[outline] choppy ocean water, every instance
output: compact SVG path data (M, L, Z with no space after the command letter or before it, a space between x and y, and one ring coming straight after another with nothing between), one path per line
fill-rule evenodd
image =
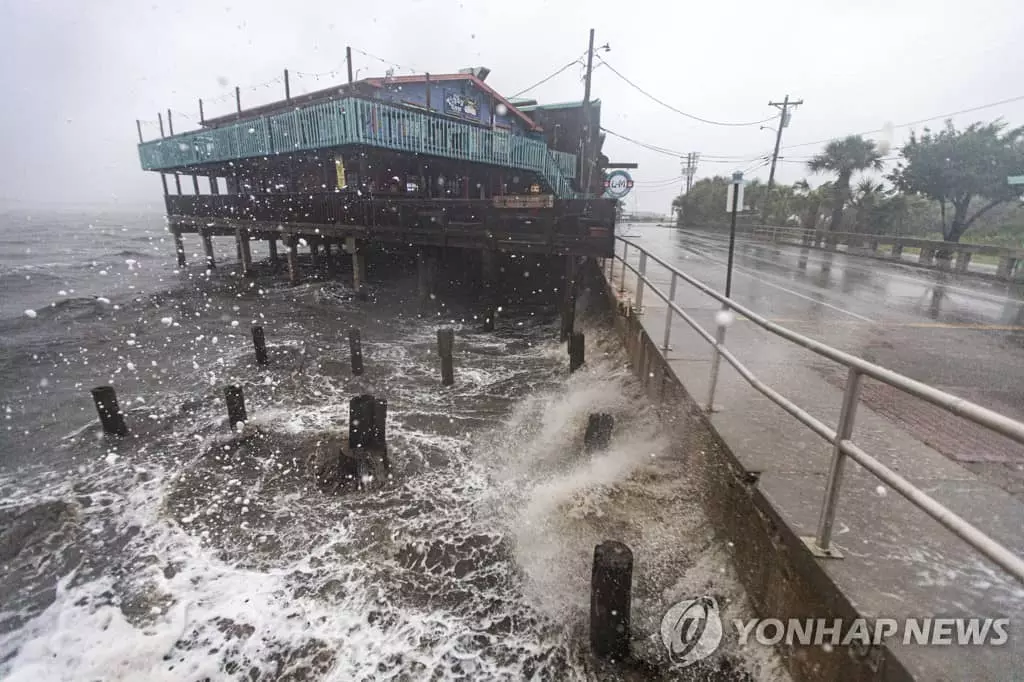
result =
M719 596L731 617L749 613L723 548L704 518L682 452L637 386L610 332L586 319L588 365L570 378L554 309L528 301L503 309L495 332L483 333L475 301L452 291L427 309L410 301L416 274L391 268L371 278L371 301L355 300L345 278L324 274L295 288L265 267L254 281L236 276L230 239L216 240L224 265L209 273L199 265L198 240L187 241L191 267L177 271L161 215L21 212L0 215L0 410L0 678L15 680L297 680L598 679L585 647L592 547L606 538L624 539L635 550L634 627L639 654L657 664L664 651L657 633L662 614L676 600L710 592ZM347 398L366 391L388 398L392 478L376 491L327 496L312 483L308 456L347 431ZM107 383L115 385L132 434L121 441L102 437L88 390ZM766 653L726 650L720 679L779 679L778 662ZM610 449L595 456L582 455L581 437L590 412L612 412L617 422ZM440 387L434 334L441 325L456 329L456 385ZM222 389L230 382L244 387L250 419L240 435L226 425ZM346 329L362 329L367 374L356 379L348 372ZM265 327L273 364L256 368L248 335L252 323Z

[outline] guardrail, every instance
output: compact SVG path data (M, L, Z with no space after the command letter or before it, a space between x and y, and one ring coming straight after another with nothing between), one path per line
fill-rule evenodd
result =
M909 262L904 259L905 248L919 249L916 264L941 270L992 276L992 272L984 272L971 268L973 256L990 256L995 260L996 270L993 276L1002 280L1012 280L1020 277L1024 260L1024 250L983 244L957 243L893 235L884 235L808 230L797 227L766 225L750 225L737 228L739 232L774 242L837 251L841 245L846 247L845 253L901 262Z
M833 446L831 465L821 507L816 535L802 538L816 556L828 557L836 554L831 545L832 531L846 460L851 459L1017 579L1024 584L1024 560L1013 553L860 448L852 440L862 378L866 376L905 392L1018 442L1024 444L1024 424L988 409L854 356L776 324L728 298L627 239L615 237L624 244L621 257L617 251L610 261L609 282L613 284L615 260L623 263L621 292L625 292L626 268L637 276L635 305L641 309L645 288L649 288L667 304L662 351L669 349L672 322L676 314L713 347L707 411L712 409L721 359L725 359L754 388ZM759 379L725 347L726 326L718 324L714 337L673 301L680 280L721 303L724 310L734 311L775 335L847 367L848 375L837 428L832 428ZM667 295L647 278L648 259L671 272L670 290ZM630 247L639 250L638 268L627 262Z

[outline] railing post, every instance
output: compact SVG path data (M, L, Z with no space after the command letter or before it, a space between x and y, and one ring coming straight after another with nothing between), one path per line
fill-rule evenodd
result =
M841 450L841 443L849 439L853 431L862 377L857 369L850 367L833 450L833 455L816 535L814 542L816 552L824 556L837 556L836 552L830 549L831 537L846 456Z
M623 264L622 275L620 284L619 293L621 294L625 293L626 287L626 275L627 267L626 265L627 261L628 249L629 243L624 241L624 250L622 260Z
M641 249L639 263L639 271L637 277L637 289L635 310L636 314L642 314L643 310L644 279L646 275L647 252Z
M722 311L718 314L719 316L716 334L716 341L713 352L711 371L710 375L708 399L706 406L706 412L710 414L714 411L714 400L719 372L720 360L720 348L724 346L727 325L722 323L729 310L728 306L723 306Z
M662 350L667 353L671 349L670 345L671 323L672 325L674 311L672 305L676 294L677 282L677 274L673 270L671 279L670 292L668 297L665 324L665 329L663 341Z

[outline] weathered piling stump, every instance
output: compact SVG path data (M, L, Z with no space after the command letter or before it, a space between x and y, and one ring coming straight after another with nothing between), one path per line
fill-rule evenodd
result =
M389 479L390 465L387 452L386 433L387 401L367 393L349 399L349 435L347 443L338 449L336 464L329 462L327 466L318 466L318 483L321 488L336 491L378 488Z
M610 442L614 424L614 419L612 415L605 413L596 413L589 416L584 438L584 446L585 452L590 453L605 449L607 448Z
M596 656L620 661L629 657L631 594L633 559L632 552L625 544L615 541L605 541L595 547L592 571L590 621L590 637L591 649Z
M265 336L263 327L255 324L251 329L253 344L257 365L264 366L268 364L268 358L265 341Z
M361 344L361 333L359 329L352 327L349 331L349 339L352 375L359 376L363 374L363 360Z
M128 430L118 404L115 389L110 386L99 386L91 390L92 395L104 433L121 436L127 435Z
M453 354L454 340L454 330L450 329L442 329L437 331L438 345L438 349L441 361L442 384L445 386L451 386L454 382Z
M247 421L247 416L243 391L241 387L236 385L230 385L225 388L225 398L227 407L229 426L231 429L235 429L239 423L243 423Z
M578 369L583 366L585 358L584 359L585 340L583 332L574 332L570 335L568 348L570 360L570 372L574 372Z

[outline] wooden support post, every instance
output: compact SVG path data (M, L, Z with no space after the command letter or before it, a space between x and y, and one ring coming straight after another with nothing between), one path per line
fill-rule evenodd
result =
M269 258L272 266L276 267L278 263L278 259L277 240L275 236L271 236L268 240L268 246Z
M209 176L210 195L220 195L219 181L217 176Z
M485 310L484 317L483 330L486 332L492 332L495 330L496 322L496 317L497 311L492 305Z
M314 269L318 268L320 264L319 253L320 243L311 238L309 241L309 248L311 259L311 264Z
M161 139L162 138L166 137L164 129L162 114L158 112L158 121Z
M184 267L186 264L186 256L181 232L178 230L173 230L173 235L175 247L177 262L178 267Z
M245 405L244 396L242 388L236 385L230 385L225 388L225 398L227 407L229 428L233 430L237 429L239 424L247 422L247 415Z
M567 255L565 262L565 269L562 305L560 342L568 340L574 329L575 319L577 260L575 256Z
M262 326L254 325L251 329L253 343L256 361L257 365L264 366L268 364L268 357L266 347L264 330Z
M240 115L242 110L240 100L240 89L237 85L235 89L236 103L236 111L240 118Z
M621 661L629 657L631 596L633 557L629 548L621 542L606 541L595 547L592 571L590 621L590 637L591 649L596 656Z
M198 175L193 174L192 176L194 195L200 195L200 189L199 184Z
M449 328L438 330L437 334L438 342L438 350L441 360L442 385L449 386L454 383L453 356L454 336L454 331Z
M287 261L289 272L289 283L296 286L300 281L300 275L298 259L298 239L293 235L288 238L288 246Z
M433 296L433 282L430 277L429 256L421 249L417 255L418 294L421 302L425 302Z
M347 79L350 84L353 82L353 73L352 54L351 47L346 46L346 53L347 75Z
M590 453L600 450L606 449L609 445L614 425L614 420L612 415L605 413L596 413L589 416L584 438L584 446L585 452Z
M429 112L431 109L431 83L430 76L429 72L425 74L425 100L426 108Z
M174 135L173 125L172 118L172 112L170 108L168 108L167 113L167 117L168 131L170 136Z
M361 344L361 334L359 329L354 327L349 330L349 340L352 372L354 376L359 376L363 374L363 360Z
M584 334L581 332L573 332L569 339L570 372L574 372L584 365L585 360L584 356L585 342Z
M563 301L561 315L561 319L560 342L564 342L568 340L573 333L575 322L575 297L571 295Z
M175 173L174 176L175 183L177 195L180 196L182 195L182 192L180 176L178 173Z
M290 102L290 91L289 70L285 68L283 73L284 77L285 100Z
M162 182L163 192L165 197L169 195L168 182L167 184L166 174L160 172L161 184Z
M360 252L358 243L355 237L346 237L346 250L351 254L353 267L353 289L359 297L363 295L363 284L365 280L365 264L363 254Z
M209 232L204 230L200 233L202 240L207 263L207 267L211 269L215 267L215 262L212 238Z
M205 121L204 112L203 101L201 98L198 99L199 121L202 125Z
M123 436L127 435L128 431L118 404L115 389L110 386L102 386L91 389L91 392L104 433L114 435Z
M144 141L142 132L141 127L141 121L138 119L136 119L137 129L139 141L141 143Z

